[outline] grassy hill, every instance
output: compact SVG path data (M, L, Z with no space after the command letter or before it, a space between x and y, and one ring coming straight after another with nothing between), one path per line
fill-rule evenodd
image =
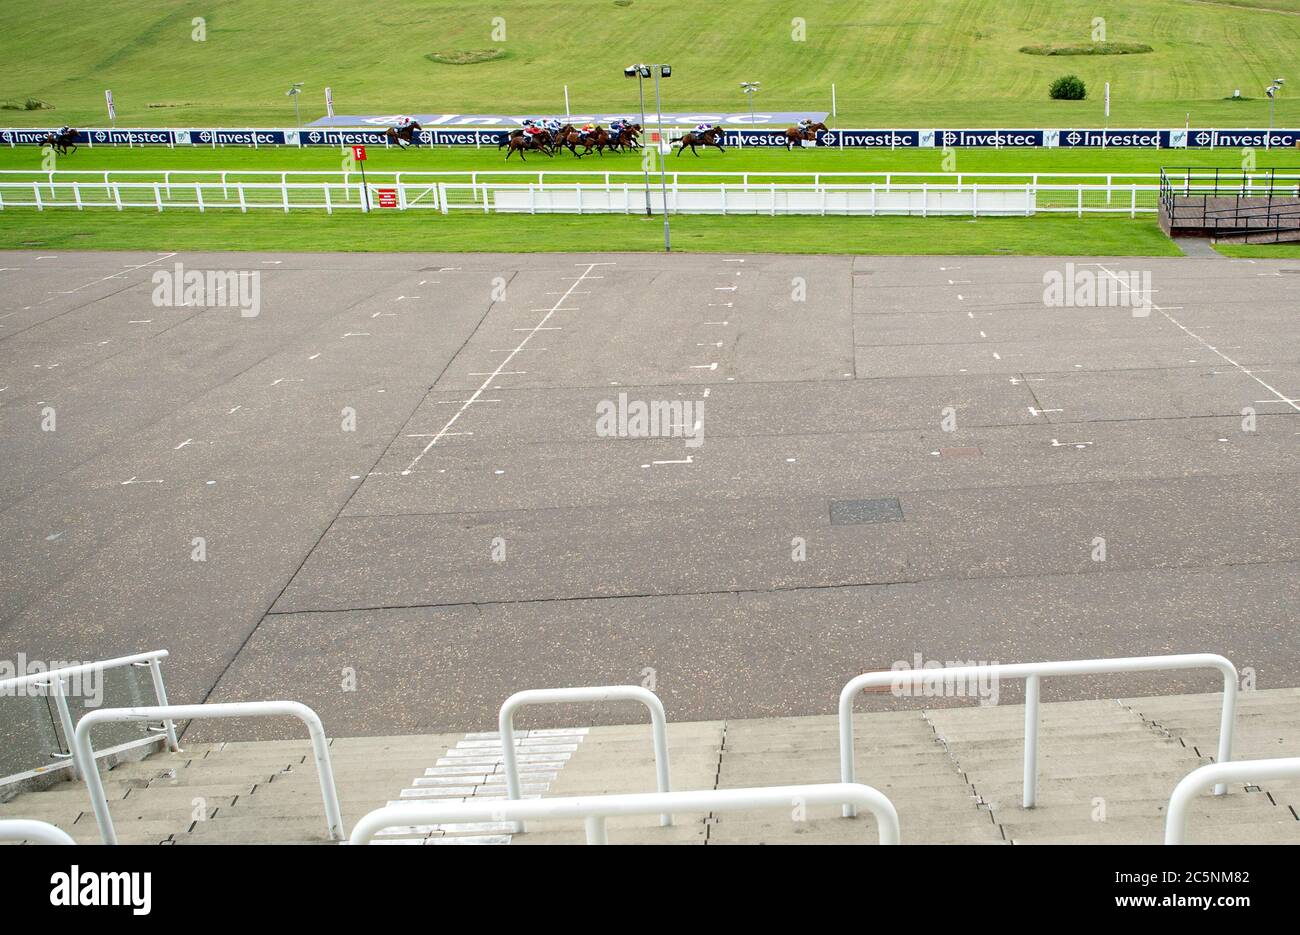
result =
M620 73L631 60L665 60L675 65L675 75L665 86L667 110L745 109L740 80L762 81L759 108L829 110L831 82L838 86L839 125L1102 125L1101 83L1113 82L1112 126L1180 126L1190 110L1193 125L1265 125L1268 116L1261 88L1279 74L1291 80L1277 106L1277 125L1300 125L1300 0L944 0L881 2L751 0L726 6L689 0L442 0L389 0L368 4L331 0L273 3L268 0L99 0L48 0L32 6L6 2L0 10L0 102L41 99L55 110L0 110L0 125L105 124L104 88L115 91L119 125L292 125L293 106L283 93L292 81L304 81L303 120L322 115L324 85L332 85L339 113L444 112L549 112L563 109L563 85L568 84L574 110L634 108L637 88ZM1094 16L1105 18L1108 42L1149 44L1153 53L1127 55L1047 56L1020 53L1021 46L1088 44ZM1086 79L1092 99L1080 103L1047 100L1048 81L1069 71ZM429 54L501 49L505 55L469 64L439 64ZM206 41L194 41L192 18L205 16ZM806 40L792 40L794 15L806 19ZM505 19L505 43L493 42L494 16ZM1226 101L1236 87L1252 102Z

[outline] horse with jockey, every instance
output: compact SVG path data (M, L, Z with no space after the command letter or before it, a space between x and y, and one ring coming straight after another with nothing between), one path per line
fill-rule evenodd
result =
M785 136L787 151L791 150L796 142L801 144L806 141L815 141L819 132L823 132L828 129L825 123L815 122L808 118L804 118L794 127L786 128Z
M677 152L678 157L689 147L694 155L698 157L697 146L702 145L716 147L721 152L726 152L720 142L724 134L723 129L719 126L706 123L700 123L692 130L677 138L672 139L670 143L680 143L680 147Z
M61 155L67 155L70 151L75 152L78 148L76 142L78 131L67 124L58 129L50 132L37 143L41 146L49 146L57 153Z
M389 142L402 148L412 145L418 147L419 143L416 135L421 129L420 124L408 115L399 115L396 119L393 126L388 127L385 132L386 137Z
M534 119L526 118L522 123L522 127L513 131L498 145L498 149L508 146L505 158L508 160L513 153L518 152L522 161L526 161L525 150L538 151L552 157L557 140L551 131Z

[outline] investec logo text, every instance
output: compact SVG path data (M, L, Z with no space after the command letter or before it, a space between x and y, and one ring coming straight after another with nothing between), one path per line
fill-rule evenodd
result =
M79 865L73 864L68 872L56 872L51 877L50 904L59 907L87 907L130 906L134 915L141 916L150 914L152 881L151 872L103 872L81 871Z
M987 131L945 130L940 133L940 145L952 147L997 146L1024 146L1037 147L1043 144L1042 131L1005 131L1001 130Z
M1160 134L1156 131L1088 131L1071 131L1064 133L1061 138L1068 146L1095 147L1109 146L1120 147L1160 147Z
M860 132L840 131L825 135L821 140L827 145L833 146L841 143L845 146L860 147L918 147L919 135L915 132L878 131L874 132Z

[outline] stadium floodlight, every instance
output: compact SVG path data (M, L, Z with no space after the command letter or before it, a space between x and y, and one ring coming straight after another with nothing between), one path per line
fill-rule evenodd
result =
M663 161L663 127L662 104L659 83L661 78L668 79L672 73L671 66L666 64L649 64L640 63L626 66L623 71L625 77L638 79L638 87L640 99L641 125L646 126L644 91L644 80L654 76L657 113L659 159L663 208L665 251L671 252L670 230L667 206L666 177ZM649 217L652 213L649 186L649 168L643 158L643 168L645 175L646 213Z
M747 97L751 114L751 127L755 124L756 120L754 111L753 96L760 88L761 82L741 82L740 87Z
M1271 85L1265 89L1265 94L1267 95L1269 103L1269 122L1268 135L1266 138L1266 149L1271 149L1271 144L1274 121L1274 101L1276 93L1282 89L1282 85L1286 82L1284 78L1279 77L1274 79Z
M302 92L304 82L294 82L285 94L293 99L295 110L295 116L298 129L301 129L301 121L300 117L298 97Z

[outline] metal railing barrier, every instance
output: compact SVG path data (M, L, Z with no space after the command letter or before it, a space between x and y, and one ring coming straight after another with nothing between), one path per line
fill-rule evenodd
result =
M661 700L652 692L640 686L595 686L517 691L502 704L498 719L506 777L508 798L516 801L522 797L514 739L513 717L517 710L528 705L617 701L637 701L649 710L651 717L658 793L667 793L671 790L666 731L666 715ZM665 812L661 816L661 826L671 826L672 814ZM516 827L516 832L524 832L525 826L521 821Z
M104 709L90 712L82 717L75 730L74 754L78 759L84 776L103 843L116 845L117 839L106 799L102 780L96 767L89 735L91 728L100 723L125 722L163 718L177 720L293 716L307 725L312 744L326 816L327 832L331 840L344 840L344 831L326 737L320 719L312 709L296 701L267 701Z
M1223 677L1223 702L1220 723L1218 761L1221 765L1230 761L1237 692L1237 671L1229 660L1217 654L1185 654L1179 655L1007 664L995 664L926 669L908 669L865 673L850 680L841 691L839 705L841 781L853 782L855 778L853 708L855 697L863 689L890 686L896 689L928 683L939 685L981 677L1025 679L1025 711L1023 808L1034 808L1037 797L1037 764L1040 678L1046 677L1210 668L1221 672ZM1215 795L1223 795L1227 788L1221 783L1215 787ZM852 805L845 805L844 817L853 816Z
M36 844L51 845L75 845L75 841L65 832L53 825L43 821L24 819L0 819L0 841L29 841Z
M806 785L551 798L509 801L498 800L405 803L387 806L368 813L355 825L349 843L366 844L385 828L415 825L584 818L588 844L607 844L606 823L609 818L672 812L718 812L768 808L845 804L865 808L873 814L878 824L878 840L881 845L897 845L901 836L896 808L881 791L855 782Z
M1185 776L1174 788L1167 807L1164 844L1169 845L1185 844L1187 809L1194 798L1212 786L1217 789L1227 783L1293 779L1300 779L1300 757L1218 762L1199 767Z

